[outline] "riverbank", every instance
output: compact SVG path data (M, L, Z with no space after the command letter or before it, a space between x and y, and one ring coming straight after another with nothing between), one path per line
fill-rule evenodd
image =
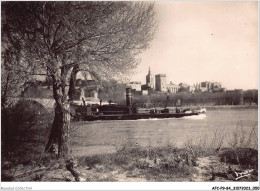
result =
M78 174L80 178L78 180L86 182L161 182L201 182L214 181L218 182L233 181L258 181L257 154L257 150L245 149L238 155L240 163L235 160L236 154L230 149L223 149L218 152L209 152L202 155L192 152L192 149L184 148L182 149L170 146L147 149L142 148L132 143L128 143L120 148L113 154L94 155L71 158L73 161L74 169ZM39 181L46 182L67 181L71 182L76 181L75 176L73 176L68 167L68 160L58 160L52 159L44 164L34 164L20 165L11 168L7 168L7 162L3 163L2 170L2 181L14 181L19 182L26 181ZM236 173L240 173L243 171L247 172L246 176L242 177L237 176Z
M216 105L212 106L201 106L204 107L208 110L220 110L235 109L258 109L258 105Z
M173 144L169 143L163 146L155 147L143 147L136 143L136 139L131 139L123 141L114 147L115 150L110 153L96 154L98 147L93 146L92 154L88 148L86 152L82 153L81 149L79 149L80 153L76 156L74 147L70 158L66 159L57 159L55 154L44 153L44 149L40 152L36 153L31 152L31 156L22 154L24 151L15 157L9 156L11 158L2 157L1 175L3 181L28 182L32 181L51 182L66 182L64 181L72 182L76 181L89 182L161 182L207 182L254 181L258 181L258 149L249 148L249 141L253 141L253 136L248 137L248 139L243 139L244 134L236 132L230 140L231 147L227 148L223 147L224 132L216 131L215 136L212 140L208 140L203 137L198 141L193 139L187 140L183 147L178 147ZM251 135L255 132L252 128Z

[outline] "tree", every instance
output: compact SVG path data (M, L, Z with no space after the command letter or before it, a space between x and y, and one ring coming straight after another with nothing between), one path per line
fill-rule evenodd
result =
M9 140L10 124L10 114L13 107L17 102L17 98L21 93L23 89L23 85L29 78L29 76L22 72L26 66L19 63L19 58L16 53L14 49L13 51L7 42L6 44L6 38L2 38L2 54L1 77L1 116L2 118L1 123L2 135L1 133L2 141L2 150L3 152L7 152L9 148L8 145L10 138Z
M55 115L49 140L45 150L48 150L58 144L58 157L67 157L68 153L69 141L70 103L69 105L67 86L70 86L69 97L72 98L75 73L80 70L87 71L98 80L103 79L107 80L115 78L121 78L129 75L131 70L137 66L139 62L137 55L147 48L155 33L156 24L154 20L155 15L152 3L126 2L6 2L2 4L2 13L4 16L2 22L2 36L8 40L8 44L15 50L16 56L20 58L19 62L28 65L33 74L40 75L46 75L52 79L53 87L53 97L56 103L55 110Z

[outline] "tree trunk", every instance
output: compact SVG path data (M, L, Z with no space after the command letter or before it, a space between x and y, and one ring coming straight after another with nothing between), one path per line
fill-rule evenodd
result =
M67 158L69 154L69 147L70 143L69 139L70 133L70 103L73 99L75 93L76 75L79 70L79 66L75 65L72 70L70 81L69 90L68 94L70 99L67 101L67 92L65 91L66 83L66 79L68 72L70 68L62 67L60 71L59 71L54 75L52 75L53 87L53 97L55 100L55 115L51 131L48 142L45 148L45 151L53 152L53 151L57 154L58 158Z
M58 156L59 158L63 158L68 157L69 153L69 137L70 131L69 133L70 127L70 107L69 103L65 103L67 104L63 104L62 111L63 112L59 113L59 123L58 127L59 131L58 140Z
M68 157L69 153L69 139L70 131L69 133L70 127L70 105L68 101L67 103L66 97L63 91L61 91L61 82L60 84L58 80L57 82L55 77L53 77L53 93L55 101L55 113L54 120L53 122L51 131L48 142L45 148L46 153L47 152L54 152L57 154L58 158L64 158Z
M47 152L53 152L57 154L59 159L60 158L64 158L68 157L69 151L69 146L70 116L70 107L69 103L56 103L55 110L55 115L51 131L48 142L45 148L46 153Z

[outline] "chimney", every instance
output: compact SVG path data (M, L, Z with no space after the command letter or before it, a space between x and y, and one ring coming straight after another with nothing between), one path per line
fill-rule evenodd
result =
M131 106L132 104L132 97L131 88L126 88L126 104L127 106Z

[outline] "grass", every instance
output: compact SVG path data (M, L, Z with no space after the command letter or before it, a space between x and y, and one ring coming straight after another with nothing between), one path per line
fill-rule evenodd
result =
M128 141L118 146L116 153L110 154L97 155L77 157L75 160L77 164L77 168L84 174L85 173L84 177L87 177L87 181L110 181L108 182L118 181L190 181L194 172L196 175L197 158L200 157L210 156L212 152L207 153L199 151L199 149L195 150L193 144L194 154L189 148L178 148L171 145L167 145L162 147L150 148L143 148L135 144L135 141ZM236 154L231 148L222 148L217 154L220 159L220 165L210 171L211 175L214 179L206 179L214 181L216 177L223 177L227 180L233 180L227 168L231 166L234 169L240 163L244 169L255 169L251 177L243 180L251 181L255 181L258 179L257 174L257 157L258 151L254 149L240 148L239 147ZM64 166L64 161L55 159L50 156L45 155L45 165L48 170L41 173L28 175L18 180L27 181L75 181L68 172ZM9 171L9 173L2 175L2 181L13 181L14 170L10 171L11 166L5 166L4 170ZM33 169L32 162L28 164L23 164L25 168L22 170L25 171L29 168ZM238 157L241 160L237 161L237 153L239 153ZM33 164L36 166L39 164ZM18 165L16 169L20 166Z
M147 181L191 181L193 174L196 174L197 160L199 156L201 158L214 156L219 161L211 167L209 163L207 167L212 169L206 172L210 174L204 179L207 181L221 181L225 180L234 181L234 177L232 173L244 170L254 169L253 173L248 177L241 179L241 181L258 181L258 150L251 148L236 148L236 150L230 147L228 148L222 148L224 139L227 139L228 136L224 136L222 131L217 130L214 139L207 141L204 135L201 139L197 139L193 142L188 140L184 148L178 148L172 145L167 145L162 147L150 148L143 148L135 144L135 141L128 141L118 146L117 153L111 154L78 157L79 168L87 167L96 173L94 180L98 181L102 180L102 174L118 171L129 174L129 176L137 178L143 177ZM111 181L115 181L115 177L108 177L104 180ZM244 142L249 142L245 138ZM230 133L234 136L233 132Z
M195 159L188 151L184 149L180 149L173 147L169 146L156 148L151 148L147 149L139 147L132 142L127 142L120 147L117 152L113 154L99 155L80 157L78 159L78 163L80 167L87 166L91 169L102 166L107 170L112 170L119 169L128 172L137 172L140 174L144 175L147 180L168 180L176 178L188 178L191 174L193 167L196 163L195 164Z

